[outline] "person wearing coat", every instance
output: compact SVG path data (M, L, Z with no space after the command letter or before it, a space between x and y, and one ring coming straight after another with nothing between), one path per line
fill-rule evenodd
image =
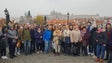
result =
M31 53L35 52L35 36L34 38L35 29L34 25L31 25L30 33L31 37Z
M51 43L52 33L51 29L52 31L52 25L48 25L48 29L45 30L43 34L44 46L44 53L46 53L46 54L50 52L50 50L51 44L50 46Z
M106 58L103 60L108 60L109 58L109 42L112 40L110 40L112 29L111 30L111 25L112 24L108 23L107 22L106 27L107 38L106 51Z
M107 40L107 36L105 28L98 28L97 34L95 39L96 41L96 53L97 59L94 61L99 62L103 62L104 60L105 52Z
M43 34L43 33L40 27L39 26L35 32L34 31L34 36L36 44L37 53L38 53L42 52L43 48L43 39L42 41L43 37L42 38Z
M18 36L20 43L19 45L20 49L20 53L23 53L24 51L24 47L23 38L23 34L22 36L23 32L23 27L21 25L18 30Z
M71 45L72 53L74 56L80 56L80 48L81 44L80 43L82 39L80 29L79 31L79 27L76 23L74 26L74 29L71 31L70 36Z
M23 35L24 47L24 52L26 56L31 53L31 37L29 29L27 23L24 27L22 37Z
M107 35L110 37L110 41L108 43L108 62L106 63L112 63L112 30L111 28L110 35L111 36Z
M57 26L53 33L53 46L55 50L55 54L58 55L59 55L60 51L60 42L61 32Z
M88 54L87 49L89 37L89 31L88 33L86 27L83 27L81 32L82 38L82 52L83 56L87 56Z
M9 54L11 59L13 59L15 56L16 58L15 54L15 50L17 42L18 36L17 32L14 28L14 26L11 26L7 33L8 40L9 48Z
M97 27L95 27L90 31L89 42L89 53L88 54L93 56L94 58L96 55L96 42L95 38L97 33L96 30L97 32Z
M65 53L66 55L70 55L70 48L71 44L70 39L70 32L71 32L68 25L67 24L63 32L64 42L65 49Z
M6 27L4 28L4 30L2 30L2 27L0 27L0 55L2 59L8 59L8 57L6 56L6 45L8 44L6 43L7 42L7 38L6 35L8 35L6 34ZM4 32L3 32L4 31Z

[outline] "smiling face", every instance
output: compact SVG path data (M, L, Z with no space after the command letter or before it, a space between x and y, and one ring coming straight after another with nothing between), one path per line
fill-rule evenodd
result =
M74 29L78 30L79 28L79 27L76 23L74 26Z

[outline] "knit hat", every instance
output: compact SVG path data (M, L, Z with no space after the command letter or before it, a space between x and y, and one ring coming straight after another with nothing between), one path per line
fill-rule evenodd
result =
M109 23L108 21L106 25L111 25L110 21Z

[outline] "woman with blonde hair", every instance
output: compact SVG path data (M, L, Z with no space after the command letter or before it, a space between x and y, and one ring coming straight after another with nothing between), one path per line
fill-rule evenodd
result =
M53 46L55 50L55 54L58 55L59 55L60 51L60 42L59 44L60 40L59 41L61 34L61 32L57 26L53 33Z

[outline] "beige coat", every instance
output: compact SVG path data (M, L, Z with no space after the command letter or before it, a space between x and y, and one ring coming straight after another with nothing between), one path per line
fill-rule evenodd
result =
M59 40L61 35L61 31L59 30L55 30L53 33L53 42L58 45L59 44Z
M81 34L80 30L72 30L70 34L70 39L72 44L73 43L75 42L75 43L79 42L82 38L81 39Z

